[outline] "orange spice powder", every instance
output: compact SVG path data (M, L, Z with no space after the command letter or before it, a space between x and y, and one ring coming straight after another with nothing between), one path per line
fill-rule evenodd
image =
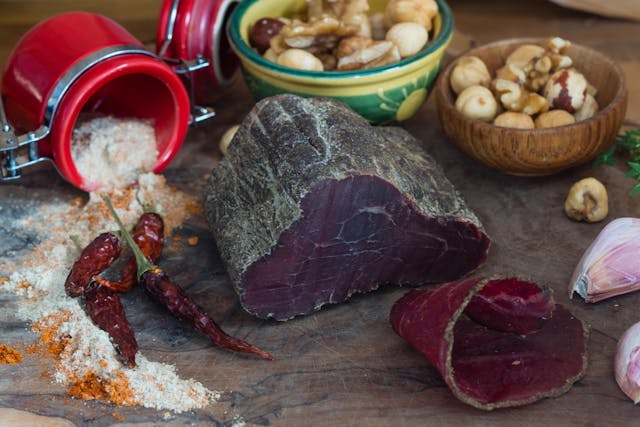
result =
M74 379L67 392L70 396L84 400L100 400L110 402L119 405L137 405L127 377L122 373L118 373L115 380L108 380L100 377L93 372L89 372L84 377Z
M16 350L4 344L0 344L0 364L15 364L21 362L23 358L22 354Z
M32 325L32 331L39 335L39 345L45 348L49 354L55 357L61 354L71 339L67 337L62 338L58 336L58 330L63 323L67 321L71 317L71 313L68 311L60 311L44 317Z

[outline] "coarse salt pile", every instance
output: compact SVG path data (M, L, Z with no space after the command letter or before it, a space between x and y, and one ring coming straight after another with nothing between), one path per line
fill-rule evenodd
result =
M100 186L104 188L122 187L135 181L140 174L151 171L154 167L158 157L155 130L150 121L137 119L124 119L107 116L93 118L89 120L80 121L74 130L72 135L71 148L73 160L78 171L84 179L90 181L95 187Z
M136 355L137 368L127 369L120 361L107 333L96 326L86 314L79 298L70 298L65 294L64 283L72 265L79 253L69 236L76 236L83 247L103 231L116 230L117 226L102 199L103 191L89 194L89 200L57 201L41 205L30 215L21 219L15 225L18 229L35 231L42 240L35 250L27 255L20 265L10 266L12 272L7 280L0 281L0 290L12 292L19 297L18 318L33 323L33 331L39 335L41 344L56 358L54 379L67 387L70 396L83 399L101 399L117 404L142 406L179 412L205 407L219 397L219 393L209 390L193 379L181 379L177 374L174 366L150 361L142 354ZM164 217L167 233L184 222L189 214L198 211L199 207L191 197L167 186L164 177L148 173L136 177L137 186L111 189L108 193L117 211L127 226L132 226L143 212L143 206L149 207Z

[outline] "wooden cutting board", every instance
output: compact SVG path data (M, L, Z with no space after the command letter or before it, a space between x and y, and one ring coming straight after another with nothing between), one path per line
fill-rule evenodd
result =
M562 6L605 16L627 19L640 20L640 2L633 0L610 0L605 2L596 0L550 0L555 3Z

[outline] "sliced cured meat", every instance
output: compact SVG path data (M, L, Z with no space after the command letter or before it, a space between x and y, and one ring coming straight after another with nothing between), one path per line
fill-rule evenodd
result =
M410 291L393 305L390 318L393 329L419 351L437 368L456 397L466 403L481 409L490 410L497 408L524 405L546 397L557 396L566 392L585 374L587 360L586 355L587 327L562 306L554 303L549 290L536 284L515 278L501 278L483 279L476 278L446 284L432 289Z

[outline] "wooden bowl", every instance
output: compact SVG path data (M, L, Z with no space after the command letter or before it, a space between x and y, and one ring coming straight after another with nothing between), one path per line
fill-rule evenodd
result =
M627 93L624 75L615 62L600 53L584 46L573 44L567 51L575 66L598 91L596 99L600 108L599 112L591 118L571 125L552 128L526 130L501 127L465 116L454 108L455 94L449 86L450 75L458 60L453 60L441 74L435 90L439 116L445 135L468 155L486 165L512 175L548 175L589 162L612 145L625 116L627 104ZM470 50L463 55L476 55L483 60L492 74L505 63L506 57L519 45L529 43L544 45L546 39L524 38L499 41Z

